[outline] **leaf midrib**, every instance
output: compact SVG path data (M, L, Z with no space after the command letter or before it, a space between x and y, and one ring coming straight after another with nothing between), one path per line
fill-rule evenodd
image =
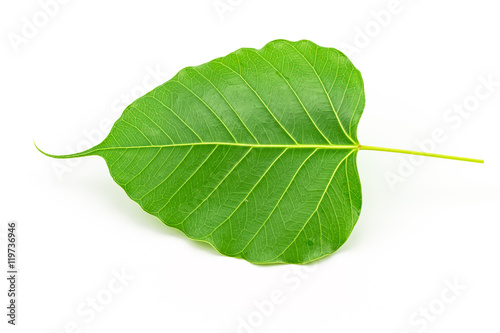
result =
M217 145L256 148L275 148L298 149L346 149L359 150L360 146L359 144L355 145L334 145L326 144L322 145L304 144L283 145L261 144L254 144L219 142L197 142L193 143L185 143L161 145L133 146L125 147L127 146L106 147L98 148L71 155L71 157L79 157L92 154L99 151L108 150L133 149L160 148L178 147L193 146L204 146Z
M220 142L194 142L192 143L184 143L161 145L133 146L98 147L99 145L82 152L64 155L54 155L45 152L36 147L43 154L50 157L60 159L90 156L100 151L117 150L139 149L156 148L166 148L202 146L207 145L244 147L253 148L272 148L295 149L342 149L361 150L361 144L351 145L335 145L325 144L321 145L307 144L294 144L290 145L282 144L275 145L269 144L250 144L242 143Z

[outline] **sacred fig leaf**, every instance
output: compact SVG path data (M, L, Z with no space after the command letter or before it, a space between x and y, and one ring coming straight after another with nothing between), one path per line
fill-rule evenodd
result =
M357 138L357 126L365 105L364 87L361 75L348 58L338 50L319 46L307 40L295 42L277 39L259 50L244 48L199 66L185 68L171 79L129 105L114 125L106 139L95 147L81 153L50 157L67 158L96 155L104 158L116 183L147 212L157 217L167 225L179 229L191 239L208 242L223 255L245 259L253 263L306 263L333 253L347 240L357 221L361 210L361 186L356 164L356 156L360 149L382 150L475 161L468 159L360 145Z

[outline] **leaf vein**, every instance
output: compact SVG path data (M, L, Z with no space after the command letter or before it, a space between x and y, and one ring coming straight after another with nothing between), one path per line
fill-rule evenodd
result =
M326 136L320 129L317 124L313 119L310 113L305 106L302 101L295 89L292 87L288 79L287 80L284 76L274 65L255 50L251 50L260 57L270 65L274 70L280 74L279 76L286 82L291 91L292 91L304 110L309 119L316 129L320 134L328 143L328 144L332 144L328 138Z
M316 208L305 223L296 236L288 246L277 256L271 260L269 261L273 261L280 257L293 243L295 243L298 238L309 222L314 214L317 212L331 183L339 168L344 162L353 152L354 151L352 151L343 158L339 163L333 173L321 197Z
M242 119L238 113L233 106L232 106L224 95L210 79L209 79L194 67L193 68L195 72L196 72L211 84L225 101L228 105L234 112L236 116L237 116L241 123L258 144L260 144L258 140Z
M184 125L201 141L199 142L203 142L203 141L196 131L193 130L177 113L171 108L166 105L160 100L153 95L149 96L149 97L157 101L161 104L166 108L172 112ZM148 96L143 96L146 97Z
M166 203L157 211L154 213L158 214L166 207L171 200L184 186L197 172L205 163L210 157L213 153L219 146L215 146L204 160L200 164L188 178L183 183L170 197Z
M173 139L165 132L161 126L160 126L151 118L145 113L141 110L135 106L133 105L130 106L135 109L149 119L155 126L159 128L172 143L175 143Z
M229 220L240 207L247 199L251 194L256 187L261 181L268 172L274 165L279 158L286 152L288 148L285 148L282 153L278 155L264 172L257 182L254 185L246 196L240 203L224 221L215 228L212 231L209 235L205 236L205 238L208 237L212 236L214 232L222 226L225 222Z
M241 78L244 82L254 93L259 99L260 101L268 111L269 113L283 130L294 142L295 144L299 144L298 143L292 135L288 132L280 121L279 121L271 110L254 88L250 86L250 85L243 77L243 76L230 67L223 63L219 61L215 61L213 62L218 63L224 66L233 72Z
M249 148L245 154L243 156L230 170L224 177L214 188L204 200L193 210L189 213L189 215L184 218L180 223L174 224L172 226L183 224L185 220L187 220L202 204L208 200L211 196L220 186L235 169L245 158L250 152L253 148Z
M178 83L186 89L193 95L197 98L206 106L208 110L210 110L224 127L226 130L231 136L236 143L238 143L238 141L226 124L225 124L219 116L204 100L191 89L181 82L182 81L176 80L171 80L171 82L176 82Z
M185 154L181 160L176 166L162 182L161 182L152 189L146 193L140 198L137 200L141 200L146 196L155 190L169 179L169 178L177 169L182 163L189 154L194 146L191 146L187 153Z
M315 149L312 153L308 155L306 159L303 161L294 174L291 179L284 191L277 202L273 208L271 212L262 225L256 232L250 240L244 247L240 252L241 253L249 246L259 233L273 214L279 205L285 195L288 191L289 188L295 179L298 173L302 168L304 165L310 158L318 149Z
M356 143L347 133L343 126L341 122L338 114L334 107L330 97L326 90L326 89L323 82L319 76L315 69L303 54L294 46L290 43L285 41L284 43L290 46L301 56L302 56L307 63L311 68L315 74L319 81L328 99L333 111L342 130L349 140L353 142L354 143Z

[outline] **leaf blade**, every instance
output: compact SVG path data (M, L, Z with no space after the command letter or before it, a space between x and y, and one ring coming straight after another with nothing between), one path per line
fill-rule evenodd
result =
M357 220L361 207L361 190L355 161L359 144L356 137L357 123L364 107L364 91L360 73L343 54L334 49L320 47L309 41L291 42L277 39L259 50L242 49L202 65L183 69L169 81L133 102L114 125L109 135L101 144L75 156L98 155L105 159L112 177L143 210L157 217L166 224L182 231L190 238L207 242L223 254L244 259L254 263L305 263L332 253L346 241Z

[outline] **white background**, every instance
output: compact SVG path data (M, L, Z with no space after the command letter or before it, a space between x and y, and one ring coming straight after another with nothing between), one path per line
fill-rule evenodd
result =
M46 23L39 1L3 1L0 6L1 38L0 84L1 108L1 266L4 271L6 221L15 220L19 222L19 316L16 328L6 324L7 281L0 282L1 332L11 332L245 332L496 332L500 331L499 208L500 199L499 158L500 57L498 3L490 0L460 1L401 0L395 8L389 0L285 1L221 0L232 9L219 15L212 0L182 1L61 1ZM141 210L112 180L103 160L95 157L69 161L49 159L36 151L32 140L49 153L61 154L82 150L91 138L97 144L103 123L116 121L126 104L126 96L137 96L172 77L182 67L200 64L243 47L260 48L273 39L308 40L345 51L364 76L367 103L358 131L361 144L420 150L417 142L428 142L437 128L445 138L434 144L434 152L486 159L485 165L428 158L421 165L413 166L405 155L360 151L358 161L363 189L363 209L358 223L348 242L333 255L308 266L258 266L220 255L209 247L193 242ZM469 103L466 117L446 110ZM87 304L94 296L106 303L96 311ZM480 80L489 78L497 83L490 93ZM132 279L121 284L113 277L123 271ZM34 20L40 27L29 35L25 26ZM269 305L271 294L282 294L279 304ZM466 290L451 291L448 284L458 283ZM430 307L428 318L418 313ZM11 40L24 38L19 46Z

